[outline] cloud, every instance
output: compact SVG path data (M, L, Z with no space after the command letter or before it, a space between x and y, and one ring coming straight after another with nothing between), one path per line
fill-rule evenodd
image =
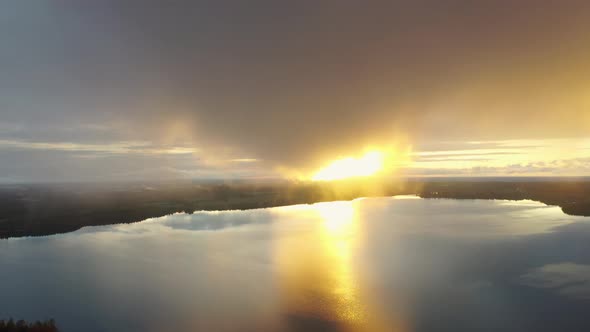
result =
M462 142L445 142L429 146L430 150L413 152L413 162L404 166L408 175L425 175L480 176L522 176L531 175L535 176L584 175L590 173L590 155L586 147L590 145L590 140L578 138L548 139L498 141Z
M85 144L70 142L33 142L13 140L0 140L0 147L5 148L9 148L25 150L50 150L65 151L88 152L100 152L122 154L120 153L141 152L150 151L143 149L150 145L146 142L121 142L109 144Z
M590 299L590 265L578 264L570 262L561 262L563 263L550 264L534 269L520 277L520 282L525 285L532 287L552 290L558 293L569 297L585 299Z
M340 156L359 154L365 146L420 146L435 141L470 141L579 137L589 133L590 123L587 77L590 72L590 47L584 38L590 27L590 3L571 1L500 1L488 2L392 1L321 3L316 1L227 3L215 1L197 1L174 6L147 0L138 5L116 1L28 4L13 0L0 6L0 38L4 42L0 62L0 123L25 125L18 130L0 127L1 139L94 144L140 141L159 146L197 148L212 159L258 159L268 170L277 167L312 169Z
M486 164L490 162L490 159L479 160L479 159L456 159L444 160L451 162L455 167L439 167L439 164L428 167L424 167L429 161L423 162L422 167L411 166L405 168L403 174L413 176L584 176L590 173L590 158L575 158L577 159L555 160L544 162L534 162L519 164L511 164L504 166L491 167L487 166L460 167L462 164L473 162ZM437 160L431 163L440 162Z

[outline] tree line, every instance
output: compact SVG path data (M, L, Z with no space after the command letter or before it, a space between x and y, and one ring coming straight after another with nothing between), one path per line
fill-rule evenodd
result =
M42 321L37 321L29 323L23 320L14 321L12 318L6 321L4 320L0 320L0 332L57 332L59 331L53 319L41 322Z

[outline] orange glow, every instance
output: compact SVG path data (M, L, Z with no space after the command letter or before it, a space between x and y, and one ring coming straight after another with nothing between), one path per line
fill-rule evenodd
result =
M293 312L305 317L314 317L339 324L339 331L359 332L364 331L393 331L402 332L409 331L404 315L383 314L375 301L374 294L362 287L363 282L358 263L359 249L365 239L363 223L359 219L359 200L353 201L341 201L283 207L274 209L275 213L281 213L281 218L294 223L285 229L283 224L275 224L277 231L290 233L306 224L310 227L305 236L277 236L274 249L276 272L278 277L282 312Z
M383 170L385 162L385 157L384 153L377 151L371 151L358 158L348 157L331 162L330 164L316 172L311 178L314 181L327 181L338 180L355 177L364 177L374 175Z

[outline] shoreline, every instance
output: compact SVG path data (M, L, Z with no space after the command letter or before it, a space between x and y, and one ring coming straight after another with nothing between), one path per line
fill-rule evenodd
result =
M324 183L265 186L247 185L232 186L226 185L187 185L145 189L130 187L123 190L76 190L76 187L64 189L44 190L30 188L0 191L0 238L15 238L27 236L42 236L72 232L86 226L99 226L126 223L132 223L182 212L244 210L347 200L365 197L390 197L400 195L414 195L421 198L521 200L527 199L558 207L567 215L580 216L590 216L590 181L569 181L547 182L504 182L474 181L465 182L447 181L426 182L420 181L391 183L351 184L338 184Z

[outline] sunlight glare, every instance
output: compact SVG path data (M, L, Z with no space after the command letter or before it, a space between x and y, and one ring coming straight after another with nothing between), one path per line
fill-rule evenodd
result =
M315 208L324 224L327 231L333 234L341 234L350 231L355 212L354 207L351 202L331 202L327 204L318 204Z
M359 158L348 157L334 161L314 174L311 179L314 181L329 181L338 180L355 177L364 177L376 174L384 168L385 157L383 153L378 151L371 151Z

